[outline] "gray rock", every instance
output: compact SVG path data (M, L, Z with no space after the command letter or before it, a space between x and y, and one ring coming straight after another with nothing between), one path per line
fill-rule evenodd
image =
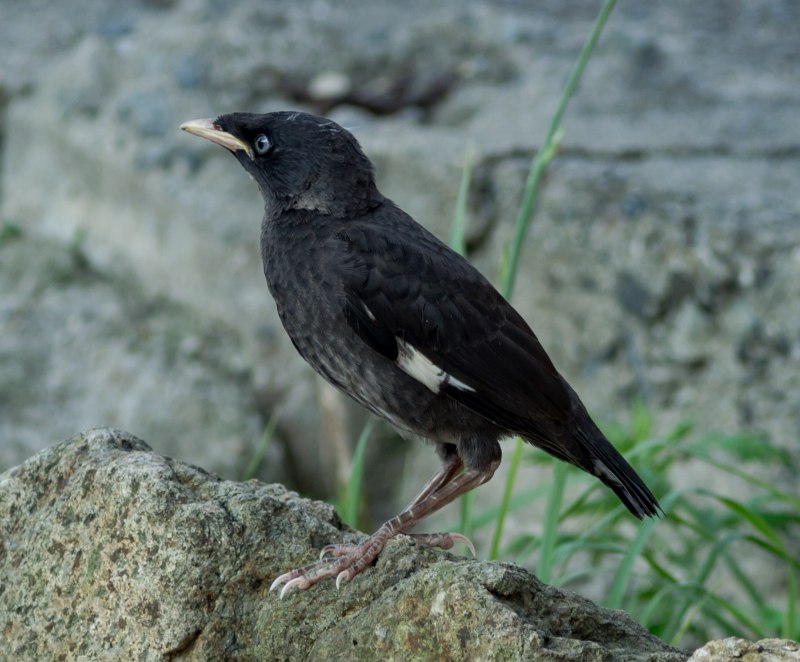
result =
M179 85L184 88L191 88L200 86L208 81L209 73L209 65L206 59L201 55L189 55L181 57L176 68L176 79Z
M710 642L693 653L688 662L795 662L800 660L800 644L791 640L773 639L765 639L755 642L751 642L739 638L731 637L725 639Z
M167 131L172 129L171 119L174 115L168 107L166 101L167 97L164 91L151 90L129 96L121 100L117 110L118 118L132 125L134 129L144 137L160 137L165 135Z
M573 593L547 586L514 564L482 563L415 546L407 537L390 543L375 565L338 592L331 581L281 600L267 590L276 573L314 559L321 544L360 539L362 534L344 528L330 506L300 498L277 485L226 482L200 469L153 453L143 441L117 430L98 428L50 448L0 476L0 620L3 624L0 656L12 659L112 659L258 659L262 660L337 659L647 660L651 662L680 662L688 656L646 632L624 613L601 608Z
M134 427L150 437L160 452L194 459L202 456L204 464L229 477L241 477L253 455L263 428L278 403L265 396L262 403L253 399L246 359L238 354L239 342L235 330L221 322L212 323L193 311L160 297L144 295L125 272L100 270L84 256L81 246L92 238L77 239L72 247L25 235L0 240L0 424L0 468L16 465L53 438L66 437L97 422ZM289 476L281 443L272 443L261 476L284 480ZM181 435L171 433L177 424L184 426ZM58 416L42 414L58 411Z
M110 39L117 39L126 35L134 30L134 21L129 17L115 13L102 19L96 28L96 33L101 36Z

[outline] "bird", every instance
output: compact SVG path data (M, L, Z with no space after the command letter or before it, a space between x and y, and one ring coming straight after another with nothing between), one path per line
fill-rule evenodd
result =
M656 497L595 424L575 391L560 374L527 322L477 269L378 191L374 167L353 134L332 120L300 111L280 111L261 114L238 112L182 123L180 129L229 149L257 185L265 204L260 237L264 274L283 326L299 355L326 380L404 434L425 438L434 443L441 465L409 505L360 544L328 544L317 561L277 576L270 590L281 588L280 598L334 576L337 589L373 564L389 539L403 533L423 544L449 549L459 540L475 551L468 539L458 533L416 534L410 531L419 521L490 479L501 462L501 439L518 436L534 446L600 479L636 518L659 517L662 512Z

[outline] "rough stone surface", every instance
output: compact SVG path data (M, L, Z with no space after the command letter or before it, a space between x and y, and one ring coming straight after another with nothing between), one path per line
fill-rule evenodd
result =
M722 640L712 641L695 651L688 662L793 662L800 660L800 644L791 640L775 639L768 639L752 642L732 637Z
M380 660L579 660L680 662L688 656L653 637L622 612L604 609L571 592L548 587L514 564L476 562L417 547L406 538L391 543L373 567L337 592L331 581L281 600L267 591L272 579L285 568L313 560L326 542L358 539L362 534L344 529L332 507L303 499L275 484L226 482L198 468L153 453L145 442L115 429L96 429L43 451L0 477L0 656L5 659Z

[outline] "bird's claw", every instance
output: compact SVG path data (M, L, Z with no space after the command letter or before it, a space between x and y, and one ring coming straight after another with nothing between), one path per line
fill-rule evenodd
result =
M359 545L329 544L322 548L319 560L300 568L282 574L273 581L270 587L270 592L281 586L280 599L295 590L305 590L327 577L334 577L337 590L344 584L349 582L377 558L387 540L394 535L379 531ZM475 547L467 537L457 533L445 533L441 534L408 534L420 544L448 549L452 548L456 542L461 542L476 556Z
M329 556L334 558L342 556L348 553L353 547L352 545L334 544L328 544L323 547L320 553L319 559L322 560Z
M282 599L290 592L296 587L299 591L309 587L311 584L303 577L297 577L287 582L283 587L280 593L280 598Z
M351 574L352 570L348 568L342 571L337 575L335 585L336 583L336 589L339 590L342 583L348 583L352 578Z
M475 549L474 545L469 538L461 534L455 533L451 533L453 534L448 534L455 544L455 542L460 542L466 546L469 550L473 558L477 557L476 549Z
M269 592L271 592L277 588L282 584L287 581L287 575L291 573L286 573L278 577L273 581L269 588Z

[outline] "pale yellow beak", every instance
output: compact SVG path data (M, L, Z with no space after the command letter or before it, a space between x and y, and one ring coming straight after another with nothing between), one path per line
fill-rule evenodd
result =
M180 125L180 129L220 145L235 153L238 150L243 150L252 160L254 157L253 151L250 146L235 136L225 131L210 119L199 119L186 122Z

